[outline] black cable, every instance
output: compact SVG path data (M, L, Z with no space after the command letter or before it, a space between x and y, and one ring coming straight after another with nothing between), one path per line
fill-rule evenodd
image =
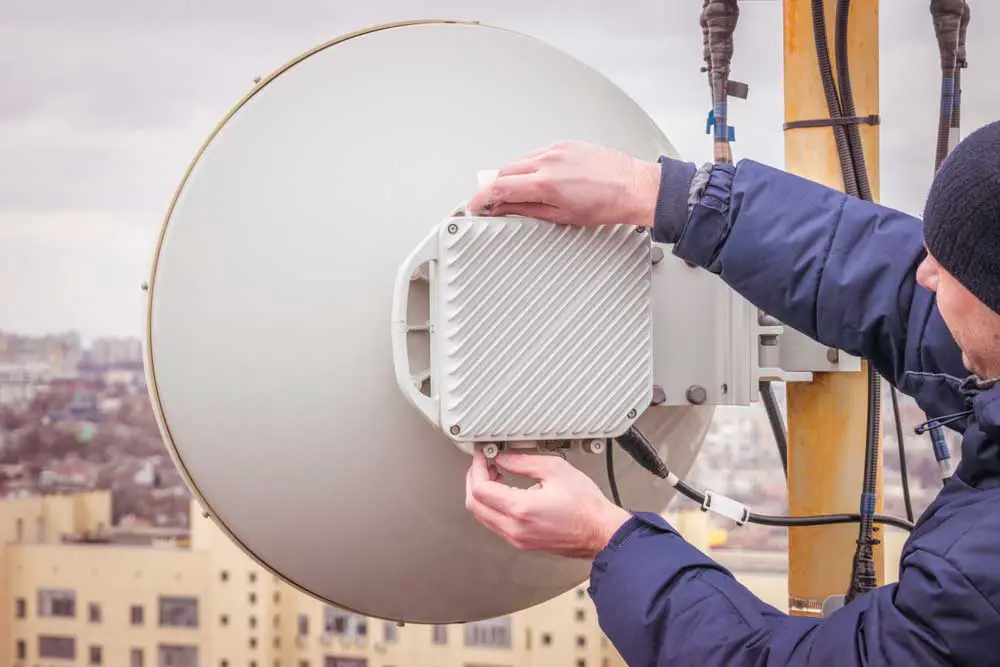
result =
M814 38L821 78L830 118L842 118L843 114L834 79L827 41L827 35L823 0L812 0L811 7ZM847 135L843 126L835 124L832 128L839 156L845 191L856 198L859 194L855 176L853 172L850 150L847 140Z
M913 523L914 517L908 479L907 460L901 420L897 394L895 387L890 387L891 404L893 409L898 446L900 471L903 495L907 520Z
M628 443L623 448L639 464L657 476L666 480L683 495L705 508L706 494L696 489L671 473L650 442L634 425L619 440L619 444ZM861 514L836 514L790 517L763 515L749 512L747 520L752 523L782 527L799 527L853 523L862 520ZM913 529L913 524L902 519L880 514L872 514L872 520L876 523L891 525L909 531Z
M861 515L856 513L850 513L802 516L798 517L778 516L759 514L751 512L749 516L749 522L761 525L780 527L803 527L855 523L861 521ZM705 494L699 491L682 480L678 480L674 487L682 494L700 505L704 505L706 498ZM894 526L907 531L912 531L914 526L911 522L892 516L874 513L873 518L876 523Z
M609 484L613 499L617 506L622 507L614 469L613 452L613 440L609 438L605 442L606 450L606 464Z
M853 96L848 55L848 22L850 11L850 0L839 0L836 12L835 48L837 71L837 78L840 88L841 110L844 116L849 118L857 115ZM845 129L852 170L856 181L860 198L869 201L873 199L858 124L848 124Z
M782 466L787 480L788 473L787 450L787 433L778 408L776 399L770 381L763 380L759 381L759 390L762 400L775 440Z

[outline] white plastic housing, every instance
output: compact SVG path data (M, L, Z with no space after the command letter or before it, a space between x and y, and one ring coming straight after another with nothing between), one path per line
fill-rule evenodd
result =
M458 217L445 220L410 256L398 272L394 305L394 347L397 376L405 395L432 422L460 442L587 439L617 437L626 431L651 402L653 383L650 238L645 229L628 226L594 229L548 223L524 217ZM410 326L406 321L408 295L414 275L422 279L418 265L427 262L430 282L430 370L413 374L408 354Z

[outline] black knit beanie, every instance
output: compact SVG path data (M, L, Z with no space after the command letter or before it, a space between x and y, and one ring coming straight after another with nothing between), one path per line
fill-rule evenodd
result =
M994 122L973 132L957 145L943 162L931 186L924 210L924 236L929 253L965 287L995 312L1000 313L1000 122Z

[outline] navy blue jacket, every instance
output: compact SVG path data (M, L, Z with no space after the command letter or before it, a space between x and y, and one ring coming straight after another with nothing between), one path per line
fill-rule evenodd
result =
M626 523L593 562L590 587L602 628L630 666L738 667L819 666L853 667L965 665L1000 665L1000 387L969 378L959 351L938 312L933 294L915 284L915 270L924 256L920 220L752 161L713 166L706 187L688 203L688 187L695 173L694 165L664 159L653 238L675 244L674 253L711 271L761 309L820 342L869 359L900 391L914 397L929 417L967 413L952 426L963 433L962 458L955 475L920 518L903 551L898 583L874 590L823 619L787 616L754 596L727 571L685 541L657 514L638 513Z

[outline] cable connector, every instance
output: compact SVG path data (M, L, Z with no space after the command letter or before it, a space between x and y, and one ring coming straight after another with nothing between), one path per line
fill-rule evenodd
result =
M737 501L720 494L710 491L706 491L704 500L701 507L703 511L711 511L727 518L735 522L740 526L745 524L751 519L751 511L749 507Z

